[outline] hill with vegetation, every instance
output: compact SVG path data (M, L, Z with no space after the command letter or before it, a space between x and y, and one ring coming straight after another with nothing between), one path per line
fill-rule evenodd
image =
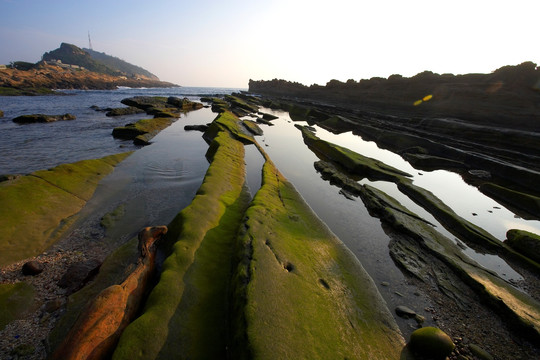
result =
M155 80L159 80L159 78L155 75L143 68L129 63L121 59L107 54L103 52L99 52L91 49L83 48L83 50L89 54L94 60L106 65L107 66L112 69L114 69L124 74L129 77L144 77Z
M114 89L119 86L134 87L173 87L178 85L167 82L160 81L158 77L144 69L107 54L80 48L72 44L62 43L59 48L43 54L42 60L35 64L21 61L12 62L6 69L0 69L0 95L43 95L52 93L53 89Z

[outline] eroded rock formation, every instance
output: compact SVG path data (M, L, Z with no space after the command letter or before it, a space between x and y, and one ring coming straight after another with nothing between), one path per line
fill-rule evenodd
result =
M98 360L110 356L123 330L134 317L139 309L149 285L155 269L156 243L167 231L167 227L163 226L148 227L140 231L138 236L140 256L135 269L122 284L111 286L102 291L87 307L81 314L62 343L53 354L52 359L65 360Z

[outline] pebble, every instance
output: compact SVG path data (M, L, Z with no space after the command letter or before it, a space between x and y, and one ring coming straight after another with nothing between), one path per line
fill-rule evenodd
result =
M410 318L415 317L416 313L415 311L405 306L401 305L395 308L395 311L397 315L403 318L409 319Z
M61 307L63 302L62 299L58 298L57 298L46 303L44 309L47 313L51 313L57 310Z
M23 275L27 276L32 275L37 275L43 272L44 268L43 264L37 261L33 260L25 263L22 267L22 271Z

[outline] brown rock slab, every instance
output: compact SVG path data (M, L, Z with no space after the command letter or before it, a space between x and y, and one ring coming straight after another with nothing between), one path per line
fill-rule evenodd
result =
M102 291L87 307L81 314L62 343L53 354L51 359L62 360L95 360L109 358L120 336L125 328L135 316L139 310L143 296L146 292L148 284L154 273L156 248L154 244L161 236L167 232L167 227L163 226L145 228L139 232L139 247L140 255L135 269L122 284L110 286Z

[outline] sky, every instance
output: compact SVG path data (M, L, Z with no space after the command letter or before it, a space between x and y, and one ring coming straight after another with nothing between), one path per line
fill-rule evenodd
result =
M178 0L91 0L0 0L0 64L18 61L38 62L44 52L56 49L64 42L87 48L89 32L94 50L107 53L149 70L163 80L183 86L198 86L247 88L249 79L258 80L284 79L308 85L315 84L323 85L334 78L341 81L366 79L400 74L409 77L426 70L438 73L489 73L504 65L516 65L526 61L540 62L539 30L540 16L540 0L464 0L443 1L405 0L265 0L190 1Z

